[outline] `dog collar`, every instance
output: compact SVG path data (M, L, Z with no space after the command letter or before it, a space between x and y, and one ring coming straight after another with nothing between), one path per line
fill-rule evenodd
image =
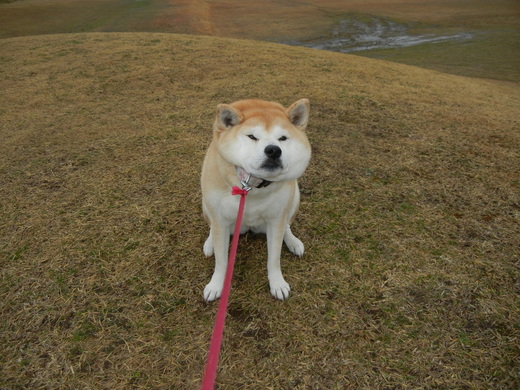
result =
M261 188L266 187L272 182L264 179L258 178L245 171L244 169L240 167L236 167L236 171L237 177L240 181L244 188L247 187Z

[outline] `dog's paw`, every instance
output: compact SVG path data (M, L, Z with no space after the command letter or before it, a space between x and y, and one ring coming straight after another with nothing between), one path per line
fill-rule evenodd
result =
M207 302L211 302L216 300L216 299L220 298L223 288L223 283L221 282L214 282L212 279L206 286L203 293L204 300Z
M293 236L284 240L290 252L299 257L303 256L304 252L304 245L298 238L293 235Z
M205 242L203 248L203 252L206 257L211 257L214 253L214 248L212 239L211 235L210 235Z
M290 294L290 285L281 277L282 278L277 278L273 280L270 280L270 291L273 297L280 300L284 300L288 298Z

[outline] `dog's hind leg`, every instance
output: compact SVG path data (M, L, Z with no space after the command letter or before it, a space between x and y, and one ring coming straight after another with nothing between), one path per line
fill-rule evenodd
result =
M286 245L291 252L297 256L301 257L304 253L304 245L298 238L294 236L290 228L290 225L287 225L285 231L283 239Z
M211 257L214 253L213 239L212 238L211 229L208 237L204 244L203 248L203 252L206 257Z

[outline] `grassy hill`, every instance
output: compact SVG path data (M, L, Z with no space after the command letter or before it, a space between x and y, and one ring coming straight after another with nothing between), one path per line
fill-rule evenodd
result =
M518 387L520 195L520 93L518 85L465 78L372 59L251 41L166 34L96 33L0 39L0 257L1 261L0 388L196 389L200 384L216 306L202 301L202 290L211 275L213 260L204 258L201 248L208 231L200 209L199 175L216 104L254 96L287 104L305 96L312 101L312 114L308 133L314 152L310 167L301 181L302 206L293 230L307 246L306 256L299 260L284 249L281 262L294 294L285 302L275 302L267 291L265 238L249 235L241 238L218 379L219 389L387 389L391 388L506 389Z
M442 42L428 43L406 47L381 48L355 52L360 55L388 60L453 74L520 82L520 2L516 0L391 0L313 0L285 2L277 0L242 1L238 0L73 0L19 0L5 4L0 0L0 38L46 34L92 32L147 32L184 33L285 43L311 44L322 40L351 38L357 34L352 26L338 35L338 27L345 22L360 22L368 29L373 18L384 22L379 28L390 22L403 28L399 38L425 36L434 37L470 34L471 39L462 41L448 39ZM386 36L385 28L374 35ZM361 40L366 43L366 34Z

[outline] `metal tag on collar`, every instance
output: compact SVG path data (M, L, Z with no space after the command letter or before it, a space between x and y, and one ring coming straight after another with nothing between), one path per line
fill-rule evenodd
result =
M252 187L249 186L249 181L251 177L251 175L252 174L248 173L246 178L244 179L246 180L240 180L240 181L242 185L242 189L248 191L248 192L251 191Z

